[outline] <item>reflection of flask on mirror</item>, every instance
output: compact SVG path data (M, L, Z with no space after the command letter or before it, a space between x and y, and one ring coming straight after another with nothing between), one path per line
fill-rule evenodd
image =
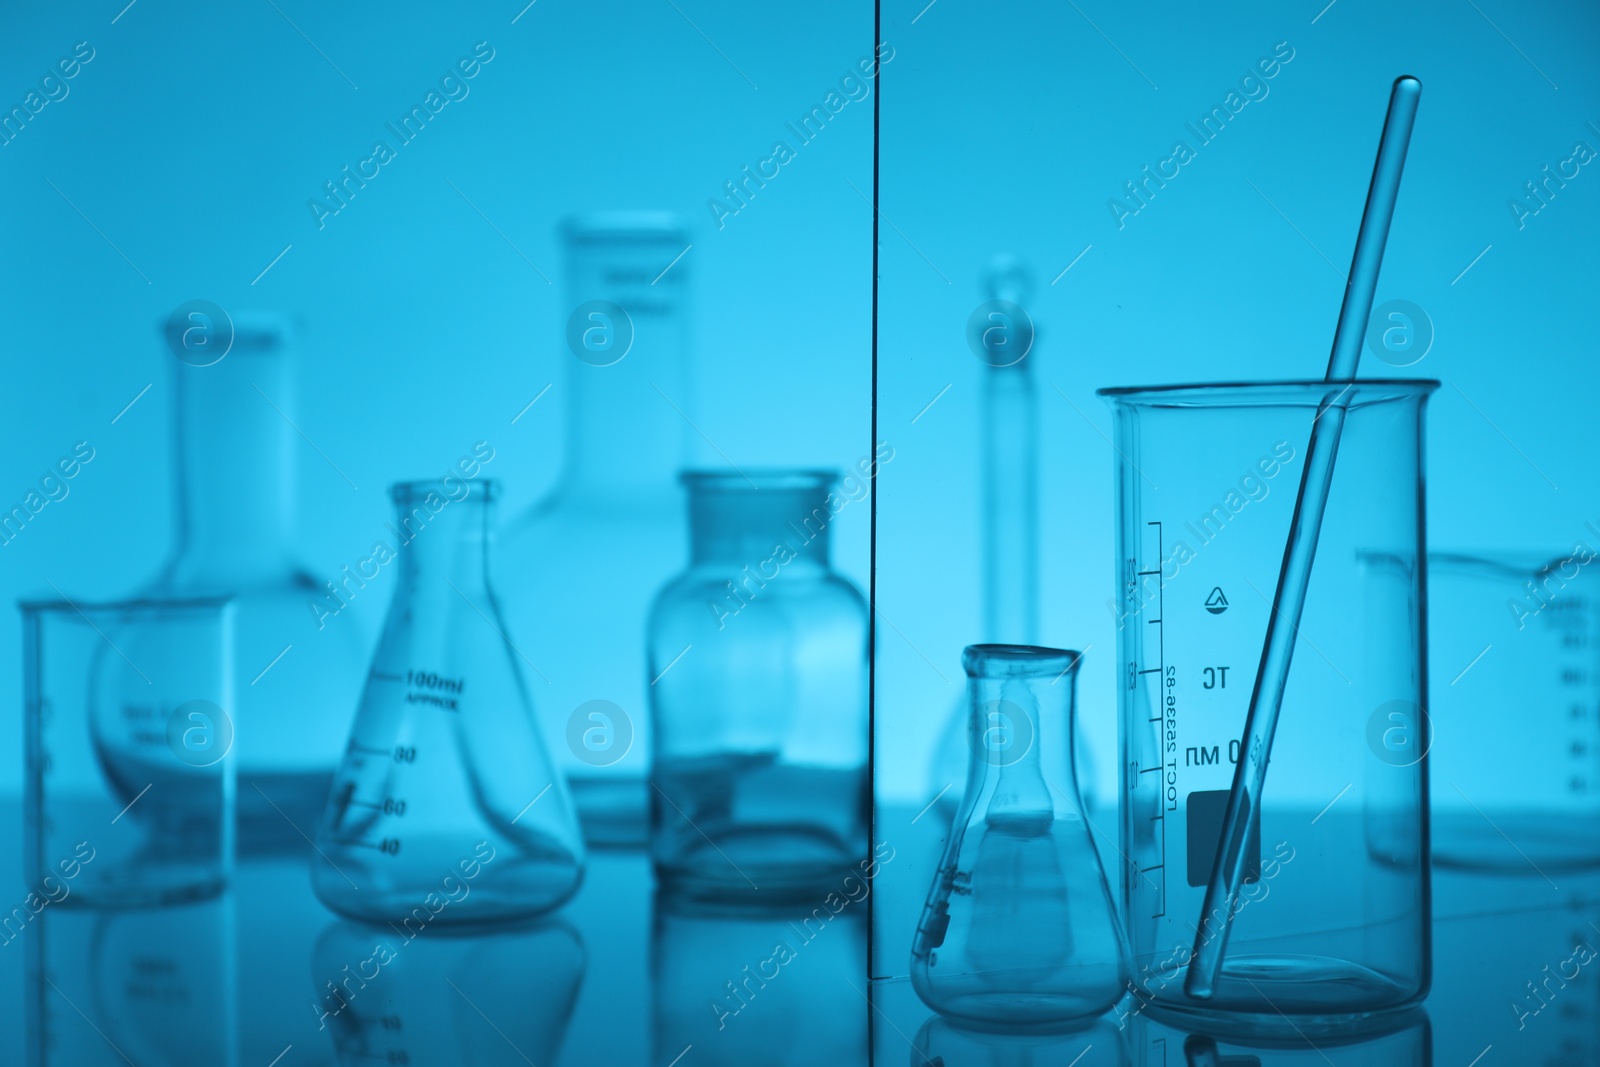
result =
M555 908L577 890L585 853L564 781L556 771L535 720L523 669L543 671L505 636L498 603L489 582L490 505L497 492L496 482L451 476L439 482L406 483L393 487L399 545L397 586L342 763L331 791L312 868L315 891L331 909L358 919L402 921L424 908L430 923L449 925L524 917Z
M725 902L709 903L663 891L656 894L652 943L653 1063L667 1064L692 1044L697 1062L713 1067L785 1067L818 1064L841 1067L866 1063L868 1009L865 1002L838 999L866 972L866 930L870 873L857 872L838 881L832 895L786 905L731 906ZM839 1007L819 1015L816 1006L827 1003Z
M342 606L361 579L341 575L342 586L313 578L293 557L289 537L297 494L294 476L294 374L289 326L275 316L235 316L231 349L217 362L202 367L175 359L174 436L177 538L173 555L149 591L161 595L231 595L235 600L236 712L239 844L242 850L304 846L297 828L313 824L323 804L357 696L366 644L360 627Z
M311 1014L331 1041L340 1067L367 1067L371 1064L470 1064L474 1067L517 1067L556 1063L588 963L581 936L564 922L543 920L529 924L494 927L490 932L441 935L413 924L372 927L342 921L326 928L313 949Z
M561 471L548 495L508 524L498 565L498 583L506 595L511 640L537 654L549 677L541 702L551 723L566 723L583 704L601 700L628 719L613 746L556 753L569 776L588 839L603 843L640 843L644 840L642 778L648 766L647 682L643 645L650 598L682 560L684 540L673 481L686 456L692 411L686 324L690 261L677 260L689 241L678 218L665 212L605 212L569 218L562 229L566 266L560 359L565 366L555 396L564 395L564 445Z

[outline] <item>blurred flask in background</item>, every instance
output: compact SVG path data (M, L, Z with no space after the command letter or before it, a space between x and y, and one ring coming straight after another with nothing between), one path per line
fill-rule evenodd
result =
M243 852L299 848L319 818L360 691L366 657L364 639L356 622L339 611L362 579L341 575L342 586L316 580L294 558L288 538L297 497L293 471L294 376L291 329L281 317L257 314L235 316L230 324L197 317L187 330L167 325L167 340L176 357L174 428L176 548L147 594L169 596L231 595L234 599L235 731L237 770L238 848Z
M551 731L567 738L555 750L591 844L638 844L645 839L645 778L649 756L644 624L652 596L681 563L685 545L674 479L685 455L690 414L686 315L689 264L677 260L689 242L677 216L662 212L604 212L572 217L562 227L566 264L561 356L568 369L556 388L566 409L564 466L548 496L510 523L501 541L496 584L504 597L510 638L549 674L536 700Z
M981 579L981 640L992 643L1035 644L1039 641L1041 567L1039 477L1039 415L1033 367L1036 330L1026 308L1033 296L1033 277L1028 265L1016 255L1000 254L992 259L984 275L985 304L981 305L976 327L970 322L968 343L984 362L980 433ZM928 792L944 822L952 820L959 805L969 759L967 733L969 709L965 695L958 696L947 713L935 750ZM1080 726L1076 746L1076 771L1087 810L1094 811L1095 766Z

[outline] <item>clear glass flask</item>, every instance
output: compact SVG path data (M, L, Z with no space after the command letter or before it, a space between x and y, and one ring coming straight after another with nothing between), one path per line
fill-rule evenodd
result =
M1073 651L1014 645L972 645L962 657L968 678L970 760L964 795L921 916L912 949L911 978L919 997L937 1012L970 1027L1024 1030L1080 1025L1110 1008L1124 995L1127 975L1124 937L1073 772L1076 671L1082 656Z
M1200 385L1101 390L1115 412L1116 590L1108 603L1118 628L1124 910L1132 944L1135 995L1175 1012L1249 1014L1259 1029L1345 1024L1415 1004L1429 989L1431 900L1428 837L1426 586L1424 570L1422 415L1436 381L1370 381ZM1187 997L1183 987L1196 936L1202 914L1313 421L1325 397L1341 392L1348 409L1261 803L1258 830L1248 844L1246 885L1231 921L1220 984L1208 1000Z
M651 614L648 650L654 749L652 776L652 854L660 884L687 895L763 895L769 899L828 890L866 856L869 809L866 608L858 590L829 567L830 524L841 499L828 491L838 478L831 472L788 470L686 473L692 548L689 568L660 592Z
M325 905L350 918L450 925L525 917L553 909L573 894L582 878L584 850L565 784L556 772L534 717L523 669L541 669L508 639L489 577L490 507L497 484L463 472L463 477L393 486L398 584L317 839L312 886Z
M166 904L215 896L227 886L234 868L234 811L232 607L224 598L132 601L100 606L63 601L23 603L24 715L27 777L24 812L28 916L54 895L69 903L111 907Z
M221 361L201 367L174 359L175 550L149 595L234 597L239 844L244 851L304 846L303 832L316 824L348 729L368 647L358 624L341 609L332 585L313 577L294 557L288 540L297 496L293 462L295 394L291 331L284 320L270 315L235 316L232 346ZM320 613L310 605L328 604Z
M590 841L609 843L643 843L646 802L642 786L650 753L644 638L651 597L681 564L685 544L674 478L685 462L692 413L686 319L691 259L674 262L689 242L678 217L664 212L604 212L570 218L562 228L566 265L562 353L566 375L556 387L565 409L563 466L550 493L508 526L499 558L497 583L506 593L511 638L524 648L537 649L550 681L541 699L556 733L576 720L580 725L567 736L603 740L599 746L571 742L555 755L569 779ZM589 708L602 707L611 725L600 732L587 732Z
M1431 786L1432 847L1436 864L1537 875L1600 865L1600 579L1594 546L1582 542L1557 553L1429 554L1429 627L1433 736Z

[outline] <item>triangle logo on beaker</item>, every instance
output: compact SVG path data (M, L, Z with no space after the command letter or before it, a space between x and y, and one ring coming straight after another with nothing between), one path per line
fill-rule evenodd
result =
M1207 611L1215 615L1219 615L1227 610L1230 604L1219 585L1213 588L1204 605Z

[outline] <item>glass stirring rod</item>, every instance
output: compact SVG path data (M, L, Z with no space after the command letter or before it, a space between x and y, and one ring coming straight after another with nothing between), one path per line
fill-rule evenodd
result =
M1356 372L1421 91L1420 80L1403 75L1394 82L1325 378L1330 383L1346 382L1344 388L1323 398L1314 423L1241 745L1243 756L1237 765L1185 984L1187 995L1206 1000L1214 994L1245 873L1248 842L1260 818L1260 799L1331 481L1347 406L1343 399Z

